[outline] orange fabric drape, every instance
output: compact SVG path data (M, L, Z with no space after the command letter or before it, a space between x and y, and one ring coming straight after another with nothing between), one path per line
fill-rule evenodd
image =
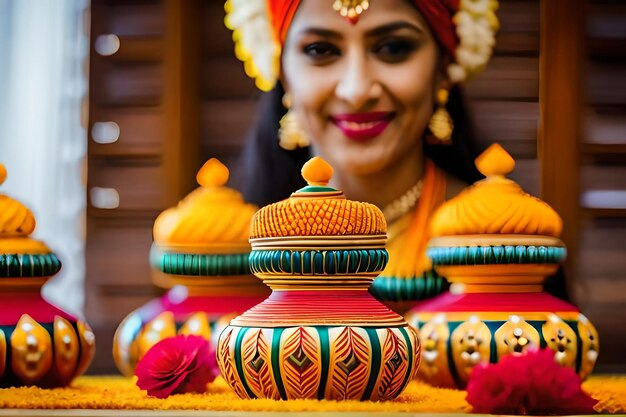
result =
M429 222L433 213L445 199L446 181L445 173L438 169L432 161L426 160L423 180L422 193L414 210L393 224L389 226L389 241L387 247L389 254L389 262L381 276L408 277L421 276L423 272L431 268L431 263L426 254L427 243L430 239Z

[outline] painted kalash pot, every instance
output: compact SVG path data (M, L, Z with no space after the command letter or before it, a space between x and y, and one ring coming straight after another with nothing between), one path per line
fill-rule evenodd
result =
M497 144L487 149L476 161L476 166L486 177L440 207L432 219L432 237L427 251L437 271L452 283L450 292L419 306L419 310L408 314L408 322L418 327L423 347L423 359L419 374L425 380L437 386L464 388L472 370L479 363L496 363L505 355L522 355L529 349L547 347L554 350L557 363L574 369L584 380L591 372L598 356L598 335L592 324L572 305L543 292L543 284L547 276L553 275L566 256L566 249L558 238L562 229L562 222L558 214L546 203L526 193L514 182L504 177L515 167L514 160Z
M314 158L304 165L302 173L309 185L293 193L289 199L267 206L258 211L252 221L250 267L273 291L268 299L233 320L220 335L217 354L222 375L238 396L243 398L361 400L387 400L397 397L414 375L419 363L420 346L415 332L402 317L387 308L368 293L368 287L386 265L386 223L380 210L373 205L346 200L342 192L328 186L333 169L322 159Z
M162 339L180 334L201 335L216 345L220 329L224 328L233 317L264 300L270 293L259 279L251 274L248 262L250 247L248 240L251 219L258 207L246 203L238 192L225 186L229 176L229 170L216 159L209 159L197 174L197 181L201 186L184 198L176 207L165 210L156 219L153 230L154 240L151 252L152 281L158 286L169 290L162 297L151 301L127 316L117 329L114 339L113 353L115 361L120 371L127 376L133 375L137 363L152 346Z
M42 286L61 269L61 264L55 254L43 243L29 237L37 225L30 210L19 202L0 193L0 387L35 385L48 388L65 386L87 369L95 354L95 337L88 325L45 301L40 294ZM0 164L0 185L6 178L5 166Z

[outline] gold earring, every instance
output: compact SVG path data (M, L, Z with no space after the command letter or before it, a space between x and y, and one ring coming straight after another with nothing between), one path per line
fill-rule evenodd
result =
M446 108L446 105L448 101L449 92L445 89L440 89L437 93L437 108L431 118L428 126L432 134L439 144L443 144L447 145L451 144L451 140L454 124L452 119Z
M295 113L291 108L291 100L289 95L286 92L282 100L283 106L288 109L287 113L282 117L279 123L280 127L278 132L279 140L279 146L286 150L294 150L301 147L306 147L310 145L310 142L306 134L300 125Z

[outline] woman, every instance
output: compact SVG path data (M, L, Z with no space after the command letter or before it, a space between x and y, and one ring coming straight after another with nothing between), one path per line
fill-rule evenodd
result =
M496 1L490 0L389 0L242 0L229 0L226 5L228 26L234 29L238 57L245 62L247 73L255 78L259 88L271 91L261 100L263 112L244 152L242 190L249 201L262 205L284 198L303 185L299 172L302 165L312 154L323 156L335 169L332 185L343 190L348 198L373 203L382 208L389 225L389 265L371 288L383 300L416 300L435 295L445 289L445 280L435 275L425 254L429 216L446 196L453 196L462 185L480 178L472 163L476 153L473 147L472 133L457 84L485 66L494 43Z

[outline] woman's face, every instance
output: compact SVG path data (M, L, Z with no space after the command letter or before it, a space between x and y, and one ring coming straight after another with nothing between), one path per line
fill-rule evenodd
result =
M361 14L357 24L351 24L331 7L334 0L302 0L288 32L282 56L283 82L291 97L292 107L318 152L342 171L360 175L375 174L391 166L411 152L420 152L422 136L433 110L434 93L441 82L438 61L439 51L432 34L417 9L406 0L372 0L369 9Z

